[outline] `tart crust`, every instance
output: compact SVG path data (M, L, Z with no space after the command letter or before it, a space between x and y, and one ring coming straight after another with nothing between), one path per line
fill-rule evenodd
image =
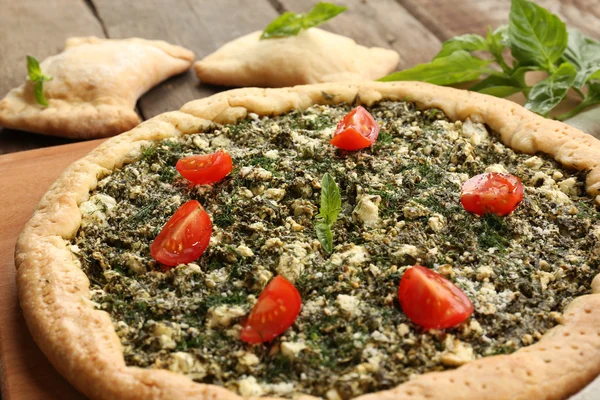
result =
M423 108L440 107L451 120L471 119L486 124L501 135L502 143L525 153L544 152L566 166L587 171L587 192L600 203L600 140L562 123L542 118L509 101L477 93L416 82L329 83L278 89L237 89L188 103L179 111L162 114L143 123L132 130L106 141L88 155L69 166L43 197L37 209L19 237L15 253L19 299L27 324L35 341L59 372L84 394L95 399L161 399L182 398L205 399L240 399L237 395L220 386L196 383L183 375L165 370L126 367L119 340L108 313L95 309L89 290L89 282L69 248L69 241L80 227L81 217L78 205L87 200L90 192L108 172L138 158L141 148L151 141L200 132L213 123L233 123L251 112L260 115L278 115L294 109L305 109L313 105L345 102L369 105L383 99L413 101ZM550 330L535 344L520 349L513 354L485 357L453 370L422 374L391 390L364 395L359 399L480 399L535 398L560 399L575 393L600 374L600 274L592 281L592 294L578 297L565 309L559 324Z

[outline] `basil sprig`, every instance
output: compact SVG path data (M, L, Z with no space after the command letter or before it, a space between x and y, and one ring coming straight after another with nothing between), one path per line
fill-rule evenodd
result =
M512 0L508 25L500 27L492 32L489 28L485 37L474 34L461 35L446 41L437 55L430 63L421 64L409 69L393 73L378 80L381 81L415 80L444 85L449 85L482 79L468 89L504 98L518 92L523 92L527 99L525 107L543 116L548 116L551 110L563 100L570 89L581 97L581 103L572 110L554 118L561 120L570 118L586 108L600 103L600 42L586 37L577 30L567 29L564 22L557 16L528 0ZM546 71L549 77L532 86L526 85L525 74L530 71ZM504 56L508 48L514 60L509 65Z
M329 254L333 252L333 236L331 230L332 225L336 222L341 209L341 198L339 190L333 178L329 173L325 173L321 182L321 201L320 208L315 227L317 237L325 252Z
M347 10L347 7L337 5L325 2L319 2L308 13L302 13L286 12L281 15L270 23L263 32L260 39L265 39L278 38L290 36L296 36L302 30L317 26Z
M490 73L494 71L486 67L491 61L478 58L470 54L464 50L460 50L452 53L447 56L436 58L430 63L418 65L411 69L395 72L379 80L382 81L418 80L440 85L447 85L455 83L470 81L477 79L484 73Z
M46 107L48 106L48 102L43 92L43 82L53 79L51 77L43 74L40 67L39 63L37 59L31 56L27 56L27 63L28 75L29 79L34 85L34 96L37 102L41 105Z

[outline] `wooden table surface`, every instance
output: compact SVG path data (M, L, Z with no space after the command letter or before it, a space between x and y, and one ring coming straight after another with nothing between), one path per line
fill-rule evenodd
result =
M199 60L225 43L244 34L264 28L266 24L283 11L306 11L319 0L19 0L0 0L0 98L26 78L25 55L32 55L41 60L62 50L67 37L95 35L99 37L116 38L138 37L164 40L191 49ZM397 50L401 54L400 69L428 61L436 54L444 40L463 33L484 33L487 26L496 27L507 22L510 0L345 0L335 2L349 6L348 11L324 25L325 29L351 37L362 45L388 47ZM49 183L56 178L57 170L89 150L93 143L63 147L59 154L70 154L70 158L58 157L50 149L0 156L0 188L11 200L24 199L25 208L32 210ZM137 109L144 120L166 111L177 109L187 101L210 95L223 89L213 86L201 85L192 72L188 72L165 81L148 92L138 101ZM596 0L537 0L536 2L557 14L570 26L600 40L600 2ZM31 388L15 388L9 392L3 384L5 400L39 398L33 395L43 393L45 398L75 398L74 391L49 366L42 363L29 373ZM71 143L68 139L50 137L0 128L0 155L26 150ZM1 260L11 259L16 236L28 216L14 213L4 198L0 211L4 219L0 226ZM32 182L31 187L15 191L14 174L27 166L28 170L35 170L33 159L45 160L39 165L54 165L52 172L42 171L43 185ZM4 309L17 307L14 298L14 283L0 280L0 294L11 303L1 305ZM23 341L22 359L44 360L29 337ZM2 366L16 361L0 349L0 380L7 378L2 372ZM2 322L22 326L23 320L16 318ZM0 273L14 265L0 264ZM579 398L599 398L595 392ZM59 382L49 386L48 381Z
M0 0L0 97L4 96L10 89L23 83L26 76L25 55L32 55L41 60L62 50L66 37L92 35L111 38L125 38L135 36L150 39L161 39L191 49L199 59L209 54L228 41L255 30L259 30L280 13L288 10L299 11L307 10L319 0L35 0ZM484 33L487 26L495 27L507 22L510 0L345 0L337 2L348 6L349 10L325 25L325 29L351 37L362 45L391 47L401 54L400 69L430 60L436 54L444 40L463 33ZM138 102L138 111L145 120L163 112L177 109L187 101L212 94L222 89L199 84L192 71L170 79L146 93ZM596 0L535 0L540 4L563 18L569 26L578 28L592 37L600 39L600 2ZM0 128L0 154L68 143L67 139L48 137Z

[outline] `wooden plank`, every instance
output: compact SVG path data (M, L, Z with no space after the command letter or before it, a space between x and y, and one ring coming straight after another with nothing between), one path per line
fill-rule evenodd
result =
M458 35L468 33L484 34L487 26L494 28L507 23L510 9L510 0L454 0L450 1L428 0L396 0L414 15L425 26L437 35L440 39L445 40ZM561 17L566 22L568 27L577 28L593 38L600 39L600 3L596 0L536 0L535 2Z
M4 97L9 90L23 83L27 75L26 62L26 55L32 55L41 60L51 55L62 52L65 40L69 37L94 35L104 37L102 27L82 0L49 0L45 1L37 0L0 0L0 53L0 98ZM4 130L0 127L0 154L40 147L65 143L65 139L45 137L12 130Z
M440 49L442 43L433 33L394 0L379 0L375 1L353 0L347 0L342 3L348 7L347 11L323 25L324 29L352 38L361 45L391 48L397 51L401 58L398 68L408 68L417 64L430 61ZM307 11L320 0L280 0L286 11L301 12Z
M103 141L85 142L0 156L0 186L3 191L0 213L0 256L0 365L0 381L2 385L2 397L6 400L17 400L38 399L57 400L61 399L78 400L84 398L52 367L33 341L26 326L17 301L14 259L14 248L17 236L32 213L43 194L66 166L86 154ZM35 179L31 179L31 171L35 171Z
M263 29L278 13L267 0L254 0L250 3L246 0L183 0L175 3L167 0L134 0L124 2L120 0L92 0L110 38L121 38L137 36L149 39L159 39L183 46L195 52L197 60L211 53L227 42L252 31ZM184 74L170 79L162 85L155 88L142 97L138 105L144 117L149 118L163 112L179 109L185 102L198 98L205 97L226 88L201 85L191 70Z
M445 40L458 35L468 33L484 34L488 25L494 28L507 22L510 5L510 0L457 0L440 2L436 0L396 0L408 10L440 39Z
M76 141L70 139L58 137L47 136L21 131L0 128L0 155L16 152L66 144Z

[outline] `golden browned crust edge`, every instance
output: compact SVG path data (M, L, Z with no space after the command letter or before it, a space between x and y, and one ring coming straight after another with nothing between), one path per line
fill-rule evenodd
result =
M149 141L199 132L213 121L220 123L234 122L252 112L262 115L276 115L295 109L304 109L316 103L351 102L370 104L384 98L413 101L424 107L439 107L452 119L470 119L485 123L500 134L507 145L524 152L546 152L567 166L588 170L587 189L590 195L597 195L600 188L600 141L562 123L544 119L509 101L471 92L414 82L366 83L333 83L278 89L242 89L229 91L186 104L181 111L162 114L103 144L87 156L68 167L41 200L38 208L18 239L16 253L18 291L22 309L33 338L55 367L79 390L92 398L105 399L159 399L182 398L207 399L237 399L241 398L221 387L195 383L184 376L164 370L148 370L126 366L119 341L108 314L95 309L90 299L89 282L68 247L68 240L75 235L82 219L77 205L89 198L89 192L106 172L137 158L140 147ZM392 390L361 396L361 399L439 398L450 399L564 398L580 389L600 373L600 318L595 317L600 309L600 276L592 282L592 294L577 298L565 310L560 324L546 333L538 343L521 349L512 355L487 357L449 371L423 374Z
M138 51L127 56L138 58L135 71L111 64L104 60L98 63L110 67L107 74L91 79L87 71L82 68L76 69L66 80L56 79L45 84L48 89L54 87L55 97L48 97L49 107L43 107L37 103L33 96L33 85L29 80L20 86L9 91L0 102L0 126L54 136L89 139L113 136L131 129L140 123L140 119L134 109L136 100L145 92L158 83L189 68L194 58L194 53L182 47L162 41L154 41L137 38L121 39L103 39L95 37L76 37L67 39L64 52L50 57L42 62L42 70L54 63L61 65L69 64L72 54L69 50L84 45L92 46L96 49L100 46L118 46L122 43L134 44L145 52Z

